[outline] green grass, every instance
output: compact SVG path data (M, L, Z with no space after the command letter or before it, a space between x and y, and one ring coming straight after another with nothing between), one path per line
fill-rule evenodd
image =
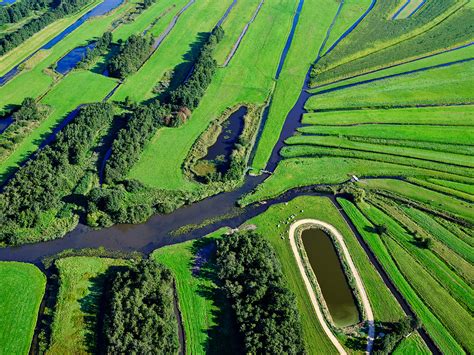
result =
M428 181L436 184L442 186L455 190L457 190L463 192L467 194L474 195L474 186L472 185L465 184L449 181L437 179L428 179Z
M426 305L421 297L416 292L408 282L398 267L381 238L374 233L367 231L373 229L373 225L367 219L353 204L348 201L343 199L338 199L344 210L350 215L357 215L357 218L350 217L360 233L388 274L392 281L410 305L421 321L423 325L440 348L442 352L451 353L463 353L462 349L445 327ZM382 220L379 216L374 216L374 209L363 203L363 213L380 222Z
M405 157L412 161L421 160L425 160L426 162L419 161L420 165L414 164L416 166L420 166L428 164L427 162L435 162L432 164L437 165L437 162L446 164L462 171L468 176L472 174L464 167L474 167L474 163L471 156L466 155L435 151L427 149L423 149L407 147L401 147L385 144L376 144L368 142L350 140L351 137L327 136L306 136L296 135L284 141L288 146L280 153L282 154L287 151L291 154L298 155L304 154L311 155L311 148L323 148L334 149L347 150L346 154L356 153L357 152L368 159L372 153L379 153L380 156L385 155L395 157ZM297 148L303 151L299 152L290 152ZM327 155L334 155L332 151ZM316 149L313 153L317 153ZM299 146L293 147L295 145Z
M60 19L54 22L22 43L22 44L0 57L0 75L3 75L34 51L41 47L73 23L79 18L101 2L101 0L93 0L80 11L75 14L65 18Z
M310 158L286 159L281 161L273 174L261 184L257 188L254 193L244 196L240 202L243 206L256 202L276 197L285 192L293 188L313 185L318 184L336 184L346 182L354 175L359 177L376 176L429 176L458 181L462 179L456 175L444 173L413 167L404 166L382 162L350 158L324 157L322 158Z
M325 46L323 48L323 54L335 43L338 38L356 22L368 8L371 4L371 0L346 0L343 6L339 15L335 21Z
M404 19L408 17L422 2L422 0L412 0L398 15L396 18L396 20Z
M190 120L178 128L161 128L146 146L141 158L131 171L128 177L138 179L150 186L167 189L196 189L199 185L189 182L183 174L181 167L195 141L208 126L211 121L221 115L227 108L243 103L263 104L269 93L272 86L274 73L278 64L278 57L283 48L292 18L295 2L288 0L282 0L278 2L266 2L242 42L235 56L227 67L218 69L198 108L194 111ZM214 23L208 19L213 13L204 6L197 3L187 11L193 10L194 14L185 12L170 36L151 59L149 63L156 58L155 63L161 63L152 69L161 71L152 73L145 65L141 72L144 80L135 84L141 87L126 92L134 97L143 98L161 76L165 70L180 62L180 54L175 52L184 44L186 49L186 44L194 39L189 33L189 23L199 23L191 27L197 31L209 28ZM173 155L169 154L169 146L173 146ZM172 59L174 64L165 64ZM117 93L120 97L124 97L124 93ZM188 42L183 43L182 35ZM160 167L151 170L150 166ZM187 21L187 15L193 19ZM215 22L222 13L215 17Z
M110 27L112 23L123 15L134 4L131 2L127 2L123 5L107 15L93 18L87 21L57 44L36 62L30 70L24 70L9 82L0 88L0 112L4 111L11 105L19 105L25 97L32 97L36 98L41 97L49 91L53 86L59 84L54 82L52 77L43 71L56 63L56 62L70 51L78 46L84 45L89 41L98 38ZM96 97L93 101L100 101L105 97L101 95ZM72 76L76 72L71 72L66 77ZM92 93L87 93L89 98Z
M349 78L332 84L325 85L321 88L317 88L311 91L315 93L320 91L361 82L361 81L370 80L396 74L405 73L409 71L421 69L446 63L453 62L474 57L474 46L470 46L465 48L460 49L450 52L441 53L431 57L410 62L403 63L394 67L379 70L375 72L357 76L353 78Z
M124 83L113 96L114 100L122 101L128 96L133 100L139 102L151 98L153 95L152 89L159 82L166 71L171 70L181 64L181 69L180 75L186 75L190 67L190 60L189 56L195 56L199 49L196 42L199 38L199 33L211 31L230 3L230 0L213 3L209 2L197 2L191 5L180 17L176 25L160 46L147 61L137 73L130 75ZM176 8L172 13L177 13L189 1L181 0ZM182 65L183 61L187 65ZM167 16L172 17L169 13Z
M268 239L274 248L282 264L282 268L289 287L296 295L299 310L302 318L303 330L308 353L326 353L334 351L327 338L320 327L301 277L297 271L297 265L288 240L288 232L291 222L287 224L291 215L296 215L295 220L306 218L315 218L330 223L341 232L348 248L351 252L351 256L360 274L369 297L376 319L383 321L394 321L399 319L403 314L400 308L369 261L367 256L334 205L327 198L303 196L289 202L271 206L266 212L246 222L245 225L257 225L257 232Z
M239 37L243 29L252 17L260 2L260 0L241 0L237 2L225 21L222 26L225 32L225 36L217 46L214 53L214 56L218 64L222 65Z
M391 107L399 105L415 106L420 105L444 105L474 102L474 82L472 78L474 74L474 61L458 64L449 67L439 68L423 72L408 74L400 77L390 78L370 83L363 84L311 97L305 106L309 110L317 110L366 107Z
M258 143L256 152L252 164L253 169L264 169L271 154L273 148L277 141L286 118L288 114L296 102L303 86L305 76L311 65L316 59L318 51L324 40L327 31L337 11L338 3L333 0L326 0L323 2L315 0L305 1L295 33L294 37L282 70L280 77L277 81L271 104L261 137ZM318 7L318 11L313 10Z
M153 259L169 268L173 274L176 281L180 310L183 318L183 323L186 339L186 353L193 354L204 354L213 353L219 350L226 349L229 353L231 349L238 350L238 344L235 344L236 336L236 331L231 314L232 310L224 297L220 292L216 272L216 266L212 258L203 264L199 272L192 272L197 252L204 248L209 247L217 239L223 237L225 229L221 229L199 240L186 242L168 246L158 249L151 255Z
M401 341L401 342L395 349L393 353L395 355L401 355L414 354L423 355L421 354L427 355L432 354L428 348L421 337L418 333L413 333L410 335Z
M470 263L474 265L474 248L445 228L430 216L426 213L417 209L404 207L402 206L405 213L421 227L460 256Z
M46 278L42 272L33 265L14 262L0 262L0 354L28 354L33 336L40 304L45 290Z
M398 124L402 125L407 124L437 125L460 126L472 126L474 123L472 119L474 115L474 106L468 106L458 107L455 106L451 107L431 107L419 108L383 109L348 111L322 112L317 112L305 114L302 121L303 124L336 126L355 125L384 123L385 124Z
M22 141L11 155L0 164L0 181L2 181L35 151L43 141L64 118L70 112L81 104L95 102L105 97L109 91L111 91L116 84L115 80L104 76L85 71L77 71L69 74L42 99L41 103L51 105L52 111L48 117L42 121L38 128Z
M474 221L474 217L472 211L472 205L464 201L418 186L399 180L377 179L363 181L363 186L372 189L380 189L403 196L422 203L435 210L438 210L442 212L449 212L454 215L458 216L472 222Z
M375 124L372 125L348 126L333 127L331 126L308 126L298 129L298 131L307 134L317 134L328 135L349 136L364 137L386 139L412 140L437 143L466 145L470 145L472 141L469 136L474 135L474 127L444 126L423 126L423 130L420 134L420 126L416 125Z
M124 260L93 257L71 257L58 260L56 264L59 271L60 287L55 307L50 346L48 350L49 354L93 353L96 349L97 333L97 326L101 296L104 290L104 283L106 274L113 267L127 265Z

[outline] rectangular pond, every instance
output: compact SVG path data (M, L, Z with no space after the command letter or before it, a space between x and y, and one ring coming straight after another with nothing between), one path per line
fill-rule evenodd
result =
M338 327L343 327L355 324L359 322L359 314L355 299L347 280L339 257L332 240L323 230L316 228L311 228L303 231L301 236L304 248L308 257L311 267L315 274L327 307L334 323Z

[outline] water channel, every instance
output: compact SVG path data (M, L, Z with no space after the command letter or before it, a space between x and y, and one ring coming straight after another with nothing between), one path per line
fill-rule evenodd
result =
M84 59L88 52L95 47L95 43L92 43L85 46L76 47L58 61L55 70L59 73L63 75L67 74L69 72L76 67L77 64Z
M62 40L69 34L79 27L90 18L103 15L109 12L119 6L124 0L104 0L104 1L85 14L64 30L40 48L36 50L5 74L2 76L0 76L0 87L4 85L9 81L15 77L20 71L20 66L24 63L39 51L42 50L51 49L55 45Z
M352 292L350 288L336 249L330 236L325 233L322 229L316 228L311 228L303 231L301 237L304 247L306 253L312 269L316 277L324 299L334 324L339 327L346 327L358 323L360 319L358 309Z

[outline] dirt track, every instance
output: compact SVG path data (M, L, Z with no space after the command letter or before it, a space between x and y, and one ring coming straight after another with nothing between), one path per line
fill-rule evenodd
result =
M295 232L298 227L307 224L311 224L322 227L330 231L336 238L342 250L356 282L356 286L358 290L366 316L369 327L368 336L367 351L369 354L372 350L375 331L374 324L374 319L371 307L363 283L346 246L343 237L337 229L331 225L325 222L313 219L304 219L297 221L290 226L289 235L292 250L297 262L300 273L303 278L306 288L319 321L323 329L340 354L347 354L345 350L326 323L310 281L306 273L300 254L299 254L295 238Z

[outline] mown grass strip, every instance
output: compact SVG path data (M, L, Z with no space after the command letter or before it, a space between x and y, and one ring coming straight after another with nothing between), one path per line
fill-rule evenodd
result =
M474 99L472 87L472 78L474 74L474 61L454 65L382 80L346 88L313 96L308 101L305 107L309 110L319 110L373 107L386 108L401 106L433 105L440 106L473 103Z
M371 210L368 205L363 204L358 206L362 209L363 214L353 204L346 200L340 199L339 201L346 213L358 216L352 220L364 239L376 256L393 282L411 306L413 310L420 319L424 327L443 352L451 353L456 352L463 353L462 348L451 335L444 326L425 304L415 291L401 272L388 250L385 244L379 236L374 233L370 234L366 229L373 230L373 225L364 215L372 217Z
M92 353L98 350L97 340L99 335L97 331L102 295L104 291L107 274L117 267L125 266L127 262L123 260L94 257L84 257L80 256L61 259L55 262L59 272L59 291L55 307L52 327L51 342L47 354L81 353Z
M46 277L39 269L32 265L14 262L0 262L0 342L0 354L28 354L35 329L38 313L45 289L46 283Z

